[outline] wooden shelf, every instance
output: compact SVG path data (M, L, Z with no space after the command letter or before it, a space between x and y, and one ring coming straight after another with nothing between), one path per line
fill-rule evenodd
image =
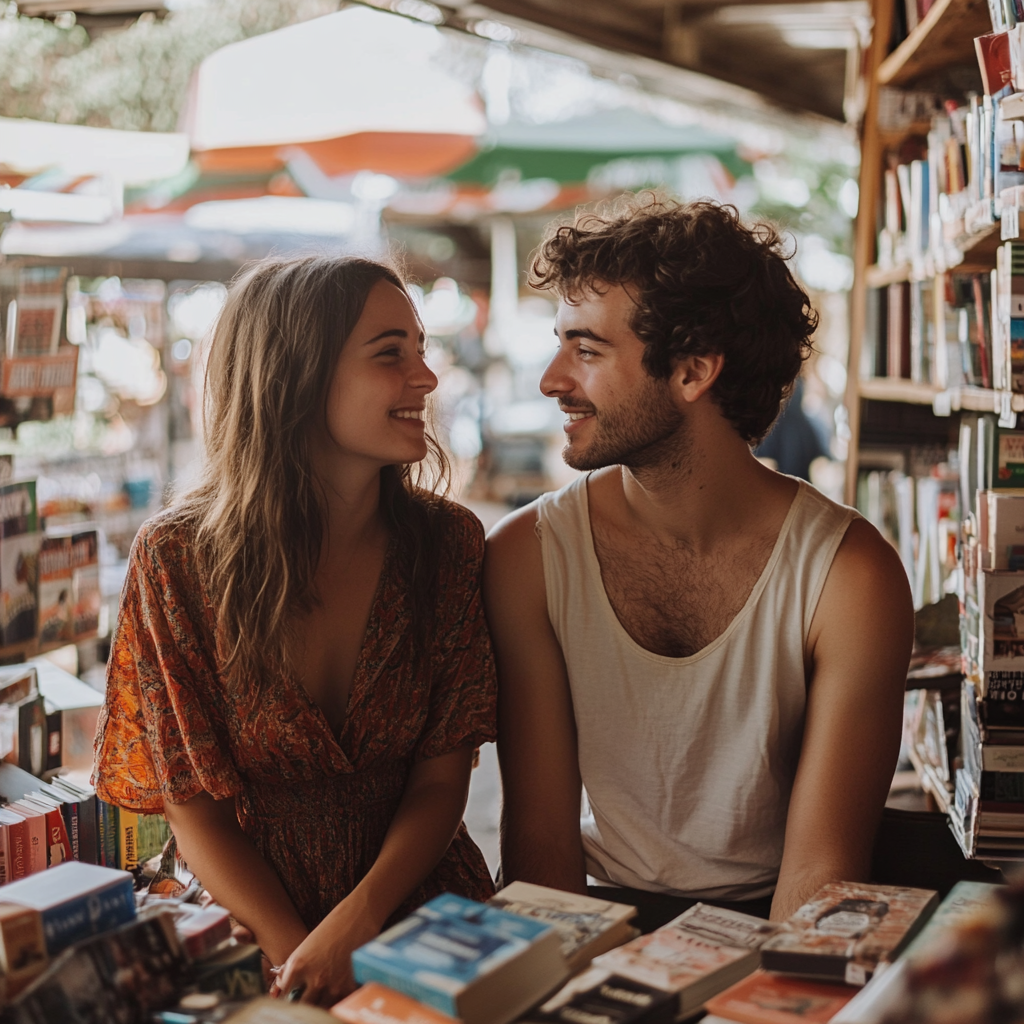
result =
M911 280L911 267L907 264L901 264L896 266L885 268L875 265L869 266L866 270L866 281L868 286L876 288Z
M915 30L880 65L877 72L878 84L893 86L908 86L918 79L932 72L940 71L950 66L976 63L974 37L992 32L987 0L937 0Z
M872 378L859 381L858 388L859 394L863 398L879 401L899 402L913 404L932 405L935 397L940 393L941 389L934 385L919 383L897 378Z
M994 390L971 386L966 386L944 390L935 385L915 382L899 378L869 378L858 381L858 393L861 398L872 400L934 406L937 399L947 404L951 411L963 410L992 413L999 413L1001 408L1001 393ZM1011 398L1011 408L1018 413L1024 412L1024 394L1014 393Z
M945 272L968 273L986 273L995 267L997 250L1002 245L1000 224L998 222L970 235L958 239L955 245L961 256L960 261L945 268ZM924 279L936 276L934 261L929 257L925 271L915 275L909 263L885 268L876 265L869 265L865 271L866 286L876 288L907 281Z

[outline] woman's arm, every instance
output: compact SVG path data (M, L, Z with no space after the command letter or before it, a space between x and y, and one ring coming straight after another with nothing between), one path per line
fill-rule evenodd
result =
M243 832L237 820L234 799L217 800L205 791L180 805L165 801L165 815L184 859L216 901L254 934L256 941L273 964L283 964L309 933L277 875Z
M277 991L285 993L304 986L302 1001L329 1006L352 990L351 952L378 935L386 920L438 864L454 837L465 810L474 749L468 747L416 763L412 769L403 796L374 865L357 886L292 953L276 983Z

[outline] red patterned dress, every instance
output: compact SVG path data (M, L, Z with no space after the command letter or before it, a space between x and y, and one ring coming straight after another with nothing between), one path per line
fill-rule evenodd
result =
M415 762L495 739L496 688L493 658L479 590L484 534L474 515L446 502L434 642L426 669L413 670L408 593L398 570L394 541L389 545L363 643L341 732L336 738L318 706L296 678L270 680L259 697L230 690L217 668L215 607L195 563L190 531L166 511L146 522L133 546L108 668L106 698L97 730L94 782L102 800L140 812L163 812L164 802L182 803L204 790L219 799L235 798L240 826L277 873L308 928L313 928L350 892L375 862ZM495 890L481 854L462 824L439 865L394 916L400 916L441 892L451 891L473 899L487 899Z

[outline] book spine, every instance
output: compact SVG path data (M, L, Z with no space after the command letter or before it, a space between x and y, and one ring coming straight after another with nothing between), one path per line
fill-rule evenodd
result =
M67 810L66 820L73 859L80 860L80 803L76 800L69 800L64 805Z
M49 955L53 956L81 939L110 930L135 919L136 913L132 878L126 878L100 892L89 893L67 901L43 912L43 929Z
M25 877L28 873L28 853L26 840L27 832L27 823L23 820L16 823L12 823L7 826L8 830L10 851L10 865L9 880L13 881Z
M360 984L376 981L397 992L407 995L420 1002L452 1017L459 1017L459 1009L455 995L429 988L405 974L388 968L374 960L363 955L357 950L352 956L352 965L355 980Z
M70 859L70 842L68 838L63 817L58 809L54 809L46 813L47 843L48 862L50 867Z
M106 825L106 832L103 848L106 866L114 868L120 868L119 851L119 827L118 810L115 806L98 799L98 805L102 802L102 811L105 815Z
M123 870L132 871L138 867L138 814L123 808L118 808L119 867Z
M79 803L80 854L79 859L83 862L93 864L99 864L97 815L98 797L91 796Z

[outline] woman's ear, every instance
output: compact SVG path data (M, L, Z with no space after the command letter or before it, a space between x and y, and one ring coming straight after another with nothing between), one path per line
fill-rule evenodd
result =
M721 353L710 353L702 355L693 355L682 358L675 362L670 379L672 391L677 400L684 403L693 403L707 393L718 378L724 366L725 356Z

